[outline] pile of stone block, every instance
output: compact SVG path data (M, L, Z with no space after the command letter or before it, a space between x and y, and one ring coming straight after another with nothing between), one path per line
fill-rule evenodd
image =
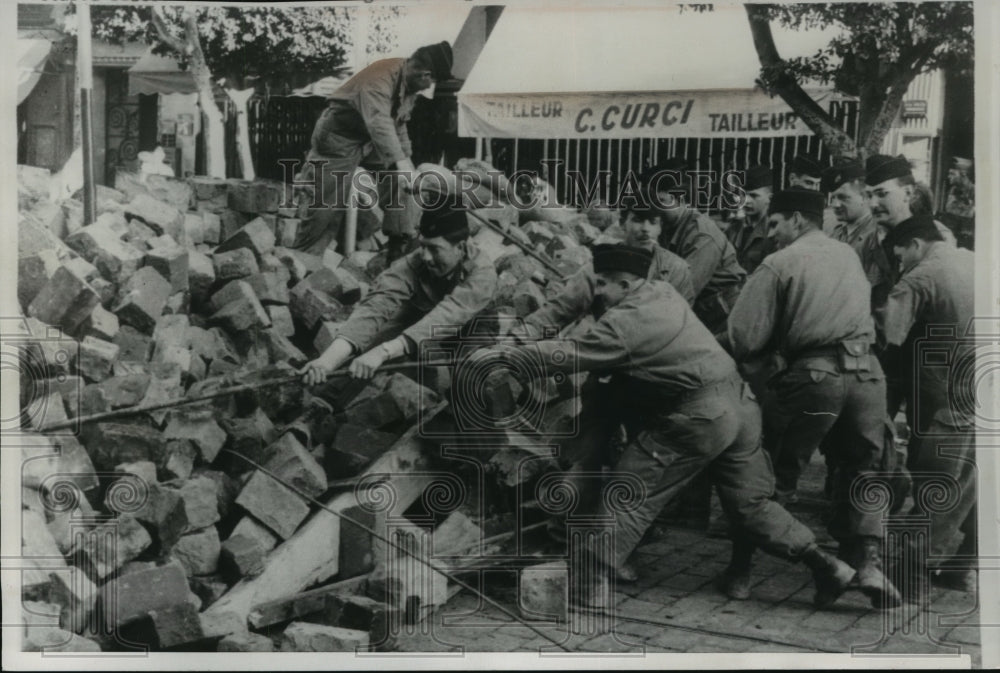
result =
M180 651L216 642L222 651L385 648L386 597L401 589L381 576L380 590L360 588L351 598L325 601L320 623L293 617L278 640L241 630L221 640L204 630L201 615L236 585L260 576L277 547L306 543L296 534L318 509L303 497L326 499L338 481L356 477L391 448L444 391L423 389L412 374L380 374L370 385L339 378L315 396L296 382L269 386L258 391L41 433L39 428L91 414L154 404L288 375L326 348L384 266L384 254L368 249L345 258L331 249L322 258L291 249L299 222L284 186L273 182L121 175L115 187L98 189L96 222L84 226L81 199L49 202L43 170L19 166L18 299L22 313L12 328L20 348L22 419L22 541L26 564L24 592L28 649L125 650L137 646ZM491 257L501 275L493 309L511 316L526 316L557 289L542 265L495 232L472 221L475 243ZM596 234L583 218L571 223L533 222L519 228L517 212L508 207L486 214L570 273L589 259L584 244ZM309 582L342 581L367 574L377 567L374 556L351 540L334 575L308 578ZM499 449L491 468L505 489L529 479L516 470L521 448ZM294 493L267 475L272 472L295 487ZM431 606L447 595L436 588Z

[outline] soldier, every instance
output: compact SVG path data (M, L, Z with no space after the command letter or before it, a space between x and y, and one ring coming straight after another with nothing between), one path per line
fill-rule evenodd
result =
M798 155L790 162L788 174L788 183L789 187L799 187L812 190L819 191L821 185L822 167L818 162L807 156L803 155Z
M641 480L645 497L630 511L609 512L603 498L597 504L601 514L614 517L613 551L594 550L597 560L611 571L622 568L659 510L701 471L707 471L718 489L723 507L735 530L778 557L806 562L813 571L819 597L825 603L846 590L855 572L845 564L818 549L813 533L769 497L773 489L773 475L761 447L759 410L737 372L734 363L674 289L665 283L647 280L651 256L648 250L612 245L594 246L595 289L591 309L597 322L576 340L575 357L565 358L562 341L539 340L531 346L549 372L590 371L612 376L595 414L613 420L608 429L623 421L629 440L614 470ZM607 435L585 438L592 447L599 447L611 438ZM592 502L580 496L579 503Z
M743 188L746 195L746 199L743 208L745 219L742 223L734 223L726 233L735 250L738 263L748 274L753 272L762 260L773 251L773 242L768 238L767 219L767 212L773 189L773 175L770 166L752 166L746 171Z
M490 303L496 290L497 276L493 263L470 241L467 216L464 210L446 207L441 209L424 211L420 221L420 248L393 263L379 278L373 291L358 304L330 346L317 358L303 367L304 382L313 385L321 382L348 359L362 352L350 365L351 374L360 378L370 378L385 361L407 354L414 355L421 342L432 337L436 327L465 325Z
M922 362L917 344L922 339L938 353L949 350L950 366L908 367L907 389L913 391L909 402L915 409L907 465L914 475L915 513L930 517L930 558L943 559L931 574L932 581L948 588L973 591L976 585L975 572L967 569L977 556L976 533L976 481L974 416L970 405L963 406L962 400L975 400L974 375L949 377L968 363L974 371L975 341L968 336L974 313L974 252L946 245L930 215L917 215L898 224L885 239L902 262L902 277L889 294L881 326L890 349L901 349L904 362ZM919 497L924 488L940 486L942 476L954 481L954 506L932 508L925 512L920 511L925 498ZM944 328L951 328L952 334L936 340L928 330L931 325L939 335ZM952 538L957 530L964 535L953 557ZM918 559L924 567L927 559Z
M726 319L747 274L737 263L735 251L715 222L688 205L693 186L688 178L677 179L679 172L656 168L646 172L640 179L643 186L642 202L660 211L663 230L659 240L660 245L684 259L690 267L691 279L695 295L694 312L713 333L724 331Z
M451 78L452 50L447 42L418 48L409 59L395 58L376 61L352 77L329 97L329 104L315 124L305 166L297 179L301 182L314 180L321 189L322 207L312 208L304 221L295 247L320 255L339 232L347 199L350 176L358 166L381 170L394 168L403 174L405 183L412 183L416 169L411 158L412 149L406 128L419 91L428 90L434 82ZM415 233L414 224L419 215L419 207L413 198L399 194L399 198L392 198L392 180L382 180L379 189L384 212L383 231L389 236L390 262L404 253Z
M787 369L771 379L779 419L783 421L773 442L777 455L773 455L778 491L794 491L800 473L824 438L829 436L828 449L836 466L833 490L834 512L829 526L832 536L840 542L839 555L857 569L857 583L876 607L895 606L901 598L883 574L879 554L883 534L880 516L867 513L851 500L851 484L855 479L882 469L885 448L885 380L877 359L869 352L875 336L870 307L869 287L856 254L848 245L829 239L821 230L824 197L819 192L797 188L777 193L770 205L769 224L781 250L768 256L749 279L729 320L729 339L737 361L753 357L775 346L787 363ZM749 579L749 561L744 558L745 567L735 569L737 588Z

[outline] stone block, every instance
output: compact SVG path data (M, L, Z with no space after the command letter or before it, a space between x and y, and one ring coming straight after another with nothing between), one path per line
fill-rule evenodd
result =
M188 576L214 574L218 568L221 546L217 530L214 525L183 535L180 539L172 548L171 553L184 566Z
M83 563L85 568L89 568L94 578L100 580L106 578L127 562L136 558L153 543L148 531L133 517L128 515L122 515L110 522L96 527L86 536L82 537L73 552L74 558Z
M269 180L241 181L230 180L228 186L228 205L230 209L250 214L271 213L276 213L279 207L287 207L287 204L292 202L290 191L283 183Z
M345 579L367 574L375 567L375 540L371 533L364 529L351 523L345 519L340 522L338 565L338 576ZM376 515L368 509L356 505L343 511L345 516L371 529L376 529Z
M333 478L345 478L357 475L373 460L389 449L398 439L398 435L377 430L350 422L345 422L338 427L332 446L328 447L325 456L327 473Z
M285 336L271 328L260 331L260 335L266 346L270 362L274 364L288 364L294 367L300 367L306 364L310 359Z
M86 380L90 382L100 382L110 377L112 373L112 367L119 353L119 347L113 343L90 336L87 336L81 341L76 366L77 372Z
M156 363L151 366L150 373L150 384L143 399L139 404L146 405L154 405L182 398L184 392L181 380L182 374L179 366L175 363ZM168 410L162 409L147 412L158 426L162 426Z
M171 236L176 240L183 231L184 223L184 213L175 207L146 194L136 194L125 207L125 213L130 218L138 218L159 236L166 234Z
M189 258L188 251L169 236L162 236L150 241L150 247L144 258L144 264L157 270L163 277L169 281L172 293L185 292L189 287Z
M133 461L135 462L123 463L116 466L113 471L132 475L140 479L146 485L154 484L158 482L156 465L151 461Z
M265 462L268 456L265 449L277 439L278 435L272 422L262 410L258 408L251 414L245 417L222 418L218 421L230 439L228 448L247 457L256 462L261 463ZM246 471L251 469L248 464L238 459L234 459L234 466L237 471Z
M226 240L237 232L250 221L251 217L243 213L233 210L227 209L219 213L220 219L220 235L219 242Z
M242 300L247 297L256 296L252 287L248 281L248 279L230 281L225 284L212 295L208 304L209 309L213 312L217 312L227 304L233 301Z
M17 288L18 303L25 310L61 265L55 252L51 250L45 250L33 255L19 256L18 261Z
M283 539L288 539L309 514L310 508L299 495L260 471L254 471L235 502Z
M129 374L127 375L117 375L105 380L95 387L101 391L101 396L106 402L109 408L114 409L135 406L144 398L151 380L149 374ZM95 386L88 386L86 390Z
M148 242L154 239L158 236L157 232L138 219L130 219L127 223L127 227L128 231L123 238L127 242L137 249L144 251L148 248Z
M162 315L156 322L152 335L154 346L154 355L157 350L173 345L187 347L187 333L190 328L190 319L188 315L180 314Z
M365 596L331 594L326 596L324 614L325 621L331 625L368 632L370 649L385 651L391 650L395 642L395 637L391 630L399 624L398 612L394 612L383 603Z
M275 304L276 305L266 305L265 309L271 321L272 328L276 333L286 337L290 337L294 335L295 329L291 312L288 306Z
M97 422L84 427L83 442L88 449L94 463L99 469L106 470L122 463L146 460L156 463L162 456L166 444L158 431L147 425L136 423Z
M143 267L130 277L120 289L118 302L113 310L122 324L129 325L144 333L149 334L162 314L171 293L171 284L159 273L151 267Z
M518 604L521 615L528 619L550 619L555 618L563 621L567 620L567 611L569 600L569 570L564 560L552 562L523 568L520 574Z
M67 235L71 235L83 228L83 222L84 218L83 211L83 203L75 199L71 198L63 200L60 204L63 209L65 217L65 228Z
M120 326L117 316L106 309L102 305L97 304L83 324L83 333L88 336L97 338L106 341L113 342L118 333Z
M322 467L299 441L294 434L286 432L280 436L278 440L269 446L267 451L270 456L264 466L268 470L293 487L311 497L316 497L325 491L327 486L326 475Z
M95 223L84 228L66 239L66 243L84 259L96 266L104 278L119 284L124 282L142 266L144 256L143 252L121 238L121 234L108 225Z
M187 179L193 190L193 196L199 208L214 210L220 210L226 207L228 188L228 183L225 179L205 176L194 176Z
M289 303L289 291L287 285L287 275L271 272L263 272L249 276L246 280L261 302L266 305L280 304L285 305Z
M226 304L213 314L210 319L211 323L217 325L232 334L238 334L256 328L265 328L270 326L270 319L263 306L251 290L249 294L245 294Z
M322 322L332 322L345 321L349 316L350 311L334 298L317 288L307 285L308 278L291 290L289 308L294 318L298 320L307 331L312 331Z
M301 226L301 220L294 217L278 217L275 231L276 245L286 247L293 247L298 237Z
M215 268L211 257L201 252L188 250L188 281L191 297L194 302L203 301L208 295L216 280Z
M292 622L284 631L279 651L286 652L324 652L337 651L341 652L362 651L367 651L369 644L369 634L363 631L303 622Z
M340 302L348 305L353 304L360 300L363 296L362 283L354 274L343 268L334 269L334 274L337 278L340 284L340 295L337 297Z
M198 466L193 472L193 477L207 479L215 483L216 502L219 519L229 519L231 514L235 511L235 500L239 493L241 486L241 482L238 478L218 469L213 469L203 466Z
M52 534L47 527L44 514L30 509L21 511L21 557L26 567L21 574L22 595L29 599L47 599L51 581L51 574L66 567L66 562Z
M81 632L92 623L92 615L96 606L99 589L86 575L82 569L72 566L51 574L51 581L48 592L48 599L61 607L60 622L61 626L71 631Z
M225 432L216 421L212 410L204 410L186 409L182 407L170 412L167 417L167 424L163 432L163 437L167 440L189 440L197 449L199 455L204 462L209 463L213 462L227 440L227 436Z
M151 647L158 649L175 648L202 640L204 636L202 629L197 606L191 601L150 611L147 620L143 620L139 623L140 629L132 633L138 634L137 641L149 643ZM146 638L144 631L154 637ZM124 635L128 636L129 632L126 628ZM148 628L147 632L142 627Z
M192 212L184 212L184 224L183 228L187 244L193 245L205 243L204 219L201 214Z
M209 363L219 360L226 360L238 365L239 360L238 356L231 346L220 328L205 329L197 326L190 326L187 331L187 345L192 353L199 356Z
M276 546L279 538L272 533L267 527L250 516L244 516L239 521L230 534L230 538L241 536L254 540L262 548L264 552L268 552Z
M179 487L178 492L184 503L188 521L188 531L196 530L211 526L220 520L218 501L217 483L212 479L201 474L183 482Z
M322 258L302 251L290 249L285 247L276 247L274 251L275 256L283 263L290 273L291 282L296 284L300 282L310 274L323 267Z
M240 248L234 250L222 252L215 252L212 256L216 279L218 281L226 281L246 277L259 272L259 267L256 259L252 251L245 248Z
M149 614L149 612L189 601L189 589L183 565L176 558L162 565L146 564L128 572L129 568L108 582L108 590L102 593L101 599L107 624L111 626L119 626L139 619Z
M147 333L131 325L121 324L118 333L113 341L119 348L118 361L129 361L145 363L150 359L152 342L150 335L151 331Z
M58 204L50 202L40 202L35 205L30 214L38 221L54 236L60 240L64 239L68 235L68 230L65 211Z
M120 237L125 237L129 232L127 221L123 209L110 210L99 214L93 225L108 227Z
M219 574L205 576L193 576L188 578L188 583L191 590L201 601L202 609L206 608L223 596L228 590L228 585Z
M219 214L207 211L203 211L199 213L202 220L202 243L214 246L218 244L222 239L222 220Z
M275 237L272 229L263 218L259 217L249 222L223 241L214 252L218 253L240 249L247 249L253 252L255 257L259 262L262 256L273 251L275 246Z
M199 451L191 440L168 439L164 457L159 469L162 480L172 480L176 479L185 480L191 476Z
M152 484L148 487L146 503L135 514L136 519L148 525L155 534L161 549L166 550L174 546L188 528L187 512L183 498L177 490L160 484Z
M385 603L391 608L405 613L407 622L412 623L419 622L424 609L437 605L442 605L448 601L447 578L408 556L401 555L390 558L386 564L377 566L369 577L365 593L371 598Z
M266 552L257 540L243 535L233 535L222 544L219 563L222 572L228 577L235 581L243 578L255 576L263 570Z
M96 278L88 283L90 286L100 298L100 305L109 306L113 303L117 294L117 286L113 283L102 278Z
M217 648L218 652L274 652L274 645L271 639L263 635L247 631L241 633L228 635L219 641Z
M76 332L100 302L100 297L84 280L62 265L43 286L27 308L28 315L37 319L46 324L56 326L70 333Z

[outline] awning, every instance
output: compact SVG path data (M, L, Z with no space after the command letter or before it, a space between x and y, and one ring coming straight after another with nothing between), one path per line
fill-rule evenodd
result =
M458 96L458 128L459 136L548 139L783 136L811 133L779 97L772 98L754 85L760 70L745 11L741 6L716 5L715 10L701 13L672 6L593 8L535 8L524 6L506 7ZM777 44L781 56L813 54L830 36L813 31L807 44ZM806 88L819 101L834 95L830 88Z
M146 94L162 94L181 93L188 94L197 92L197 86L191 73L180 69L178 62L172 57L154 54L151 46L142 57L127 71L129 82L129 95Z
M349 75L344 77L328 76L320 79L306 86L295 89L288 95L292 97L320 97L325 98L333 93L344 83L351 77Z
M16 104L20 105L28 96L38 82L45 66L47 58L52 48L52 43L45 39L17 39L18 91L18 100Z

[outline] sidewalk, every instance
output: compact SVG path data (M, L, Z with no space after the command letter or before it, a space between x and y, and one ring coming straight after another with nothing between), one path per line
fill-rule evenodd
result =
M729 541L682 528L661 529L637 551L640 581L632 586L618 586L615 595L615 615L605 619L570 614L570 622L578 624L576 635L567 623L538 625L573 651L634 653L671 652L830 652L864 654L902 654L971 655L975 667L980 663L978 604L975 595L933 588L929 612L909 605L883 612L872 609L866 597L856 592L846 593L831 609L817 610L812 606L813 589L810 571L802 564L793 564L757 553L752 598L746 601L730 600L715 588L714 581L729 560ZM457 646L469 651L524 652L539 651L559 652L550 642L464 590L412 633L399 635L397 651L454 651ZM829 542L822 525L822 458L817 454L805 477L803 502L791 510L817 532L823 545ZM496 571L485 579L488 595L509 609L517 610L515 571Z

